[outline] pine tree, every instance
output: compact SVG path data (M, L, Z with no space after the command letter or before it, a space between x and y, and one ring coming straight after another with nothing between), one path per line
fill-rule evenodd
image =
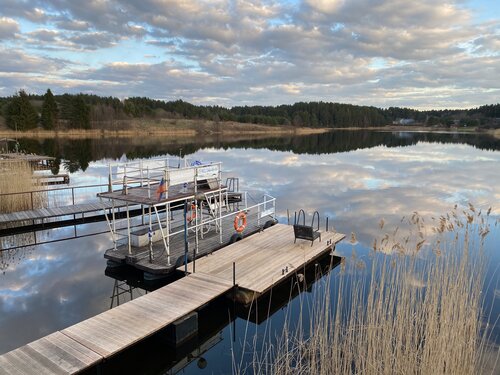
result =
M53 129L57 127L58 113L58 109L57 104L53 95L49 88L44 96L44 101L42 106L41 117L41 122L42 126L46 129Z
M36 111L29 101L29 97L24 90L20 90L19 93L13 96L8 105L6 111L6 123L11 129L24 130L32 129L37 127L38 119L38 115Z
M81 95L78 95L73 98L70 122L71 127L76 128L90 129L90 108L85 102Z

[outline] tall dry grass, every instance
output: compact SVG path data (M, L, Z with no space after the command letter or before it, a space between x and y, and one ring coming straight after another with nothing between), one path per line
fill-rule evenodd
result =
M28 192L38 190L43 190L43 187L36 184L32 177L33 173L33 169L28 162L21 160L0 160L0 213L6 213L34 209L43 207L47 199L46 193L42 191L34 194L27 193L17 194L23 192ZM16 193L5 195L7 193Z
M412 231L413 235L396 238L398 229L374 244L370 269L364 271L365 263L355 256L343 263L338 278L325 278L324 290L313 298L313 304L303 304L299 325L292 328L292 321L288 322L283 334L275 340L270 340L254 351L252 373L265 374L454 374L499 374L499 349L490 342L491 324L499 323L483 312L483 293L486 266L483 245L490 228L485 216L471 206L460 214L456 209L450 214L434 220L433 226L426 225L416 213L409 219L416 229ZM425 229L434 234L429 238L423 238ZM390 242L393 252L387 255L387 246ZM302 320L310 321L301 325Z

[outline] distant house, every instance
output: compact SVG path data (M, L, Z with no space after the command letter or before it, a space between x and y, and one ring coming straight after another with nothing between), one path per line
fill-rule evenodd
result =
M403 118L405 119L400 119L399 122L400 125L413 125L415 122L415 120L410 118Z

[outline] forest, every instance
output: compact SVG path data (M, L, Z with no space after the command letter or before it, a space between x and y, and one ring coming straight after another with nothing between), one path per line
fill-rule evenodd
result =
M22 90L10 97L0 97L0 113L9 129L27 130L41 127L45 129L106 129L113 125L113 129L118 129L137 119L159 119L164 118L177 119L206 120L222 123L227 121L280 126L337 128L386 126L395 124L429 126L464 126L490 128L500 128L500 104L485 105L471 109L432 110L422 111L414 109L397 107L381 108L341 103L321 102L301 102L276 106L237 106L230 108L219 106L211 106L195 105L182 100L168 101L158 100L145 97L134 97L121 100L115 97L103 97L86 94L70 94L54 95L49 88L44 95L29 94Z

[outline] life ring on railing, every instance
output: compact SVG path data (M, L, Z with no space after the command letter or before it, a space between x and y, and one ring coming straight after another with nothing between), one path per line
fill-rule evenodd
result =
M194 219L195 221L196 215L196 206L193 202L191 205L191 211L190 215L186 218L189 223L191 223Z
M234 229L239 233L243 232L246 227L247 223L247 217L245 213L246 212L240 212L235 216L234 223ZM241 225L240 223L241 220Z

